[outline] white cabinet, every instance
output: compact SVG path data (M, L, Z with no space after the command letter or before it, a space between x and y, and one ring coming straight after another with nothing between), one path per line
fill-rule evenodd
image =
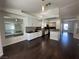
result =
M23 24L24 22L24 27L41 27L42 21L41 21L36 18L32 16L26 16L28 17L24 18L23 22L24 20Z
M41 27L42 23L42 22L37 19L33 19L32 22L32 26L37 27Z
M27 32L24 36L25 41L26 40L30 40L29 41L34 39L38 37L41 37L42 35L42 31L38 31L40 32L28 33Z
M58 41L59 40L60 32L58 31L50 31L50 39Z

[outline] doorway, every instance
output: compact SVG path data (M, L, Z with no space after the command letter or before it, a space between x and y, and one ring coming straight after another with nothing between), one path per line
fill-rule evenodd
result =
M68 31L69 26L68 23L64 23L63 29L65 30L63 31Z

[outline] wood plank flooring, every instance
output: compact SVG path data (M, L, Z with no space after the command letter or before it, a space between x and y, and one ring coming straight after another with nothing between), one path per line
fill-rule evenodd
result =
M4 56L1 58L0 59L79 59L79 40L75 39L74 39L72 34L63 32L62 34L61 32L60 40L58 41L50 40L47 34L45 37L40 37L35 39L35 40L31 41L27 42L29 41L25 41L14 44L6 47L4 47Z

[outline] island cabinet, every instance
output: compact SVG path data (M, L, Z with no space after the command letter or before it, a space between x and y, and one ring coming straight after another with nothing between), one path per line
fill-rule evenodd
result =
M42 36L42 31L37 32L27 33L24 35L24 37L25 39L29 41Z
M60 32L58 31L50 31L50 39L53 40L59 41Z
M41 30L36 32L26 33L24 35L24 39L30 41L34 39L42 36L42 31ZM48 31L45 31L45 35L49 34L48 33Z

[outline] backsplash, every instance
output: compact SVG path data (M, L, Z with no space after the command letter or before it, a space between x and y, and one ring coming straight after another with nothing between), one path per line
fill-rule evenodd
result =
M36 32L42 29L40 28L42 27L26 27L26 32L28 33L32 32Z

